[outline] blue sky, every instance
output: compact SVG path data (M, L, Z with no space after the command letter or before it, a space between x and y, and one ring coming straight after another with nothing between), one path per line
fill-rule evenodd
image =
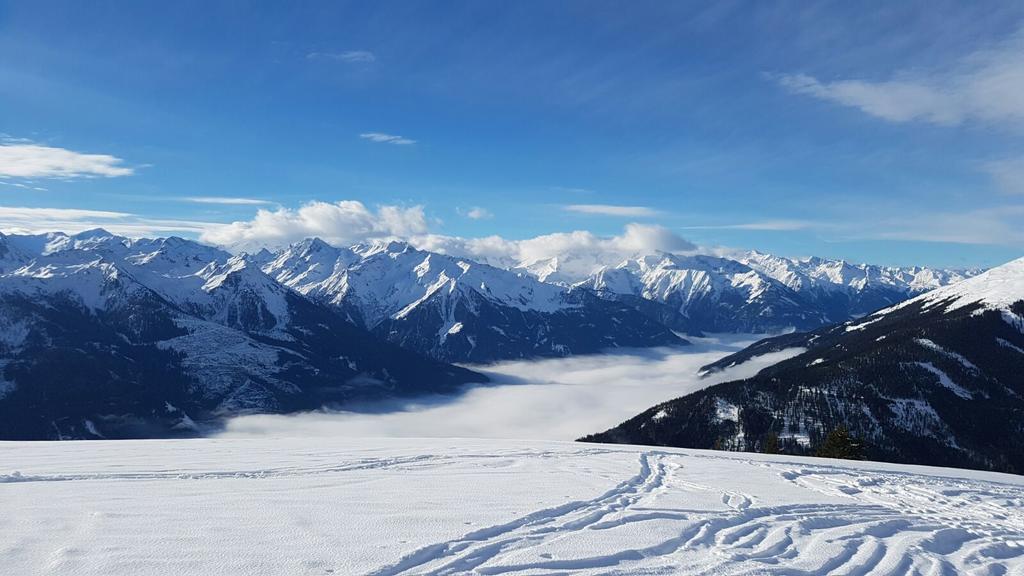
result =
M181 234L218 242L288 240L313 230L347 240L346 233L522 238L578 230L613 237L631 222L661 227L698 245L752 248L793 256L818 255L889 264L990 266L1024 253L1024 3L821 3L501 2L24 2L0 2L0 230L79 229L97 224L131 233ZM319 210L299 211L315 200Z

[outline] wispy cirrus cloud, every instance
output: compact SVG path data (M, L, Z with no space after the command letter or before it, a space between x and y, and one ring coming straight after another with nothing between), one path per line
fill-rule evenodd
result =
M42 191L47 191L47 188L34 185L31 181L17 182L6 182L0 179L0 186L14 187L27 190Z
M316 51L308 53L306 57L309 59L318 59L331 60L350 63L372 63L377 60L376 55L372 52L364 50L349 50L351 51L331 52L322 52Z
M941 211L917 213L898 218L877 218L874 226L867 230L858 231L851 226L847 235L852 238L865 238L889 240L902 240L964 244L1018 246L1024 245L1024 205L1007 205L998 207L959 211Z
M361 133L358 137L377 143L383 143L395 145L411 145L416 144L417 141L403 136L376 132L370 132L368 133Z
M611 216L626 217L654 217L660 215L660 211L644 206L631 206L600 204L575 204L563 206L563 210L571 212L586 214Z
M115 233L133 237L164 235L172 233L198 234L210 227L212 223L195 221L153 218L149 218L126 212L88 209L0 206L0 231L5 233L30 234L57 231L72 233L95 228L103 228Z
M577 187L555 186L549 187L551 191L565 193L587 195L593 194L595 191L587 188Z
M242 197L201 196L196 196L192 197L184 197L180 198L181 201L200 204L231 205L263 205L274 204L274 202L266 200Z
M985 162L981 167L982 171L989 175L996 187L1002 192L1006 194L1024 194L1024 157L1010 158Z
M842 79L827 81L805 74L785 74L776 77L777 81L790 91L858 109L870 115L893 122L921 121L941 125L956 125L970 120L990 122L1010 122L1024 126L1024 40L1024 29L1000 44L973 52L947 67L930 71L906 70L884 80Z
M84 153L63 148L47 146L22 141L0 142L0 178L53 178L62 179L127 176L134 173L134 168L125 166L123 160L113 155Z
M828 225L822 222L805 220L781 219L774 220L766 220L714 225L701 225L681 226L680 229L697 230L739 230L762 231L793 231L827 227Z
M957 211L940 209L934 210L900 211L897 217L886 207L867 207L861 211L853 210L841 215L833 213L816 220L798 219L772 219L726 224L697 225L679 226L679 230L734 230L756 232L812 232L827 241L838 242L874 240L948 243L953 244L1010 246L1024 243L1024 205L1009 204L993 208L980 208Z

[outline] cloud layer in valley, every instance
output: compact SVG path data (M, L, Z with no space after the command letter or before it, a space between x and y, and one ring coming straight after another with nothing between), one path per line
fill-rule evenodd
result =
M706 379L696 376L700 367L750 343L751 337L733 336L725 340L701 339L691 348L656 349L562 359L509 362L482 368L495 382L491 385L475 387L456 397L440 396L423 399L361 405L351 411L334 413L320 412L295 415L261 415L240 417L229 421L223 435L230 437L277 436L436 437L464 437L572 440L588 433L602 431L656 404L722 381L752 375L765 366L796 353L796 349L766 356Z

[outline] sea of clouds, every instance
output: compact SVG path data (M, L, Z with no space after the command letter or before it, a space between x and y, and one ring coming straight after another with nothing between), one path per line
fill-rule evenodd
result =
M752 343L758 337L734 335L693 339L693 346L620 351L614 353L547 360L505 362L486 366L472 366L492 377L492 383L468 388L464 393L453 396L437 395L412 399L361 404L344 411L330 412L324 411L287 415L252 415L230 419L221 435L225 437L282 437L337 436L360 437L447 437L570 440L609 428L659 403L720 382L751 376L764 367L796 354L797 349L764 356L704 379L698 373L701 367Z

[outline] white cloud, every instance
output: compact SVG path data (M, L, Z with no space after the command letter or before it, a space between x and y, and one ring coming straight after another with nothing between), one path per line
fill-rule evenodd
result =
M311 52L307 54L307 58L312 59L323 59L339 61L351 63L371 63L376 61L376 57L373 52L362 50L351 50L353 51L333 52Z
M210 223L182 220L145 218L129 213L114 211L62 208L37 208L0 206L0 231L5 233L24 234L33 234L56 231L74 233L99 227L104 228L113 233L134 237L161 235L172 233L182 233L197 234L209 227Z
M665 227L632 223L626 226L622 234L614 236L600 236L588 231L578 231L550 234L522 240L511 240L496 236L477 238L465 238L437 235L427 235L411 238L412 243L422 249L475 259L499 266L533 265L557 259L559 274L550 279L564 281L574 281L582 279L601 266L612 266L629 257L658 251L673 252L688 252L697 250L696 246Z
M891 240L962 244L1014 246L1024 243L1024 205L1005 205L1000 207L962 210L909 210L902 208L871 206L861 210L849 210L841 219L803 220L767 220L733 224L680 227L685 230L739 230L781 232L811 230L831 241L844 242L858 240Z
M0 185L4 186L20 188L26 190L45 191L49 190L47 188L36 186L29 181L21 182L8 182L0 180Z
M273 204L273 202L265 200L240 197L229 197L204 196L200 197L182 197L180 200L187 202L203 204L236 205L260 205Z
M370 239L395 237L402 238L427 233L427 220L421 205L407 208L395 206L381 206L374 212L358 201L341 201L333 203L312 201L297 209L281 208L273 210L260 209L252 220L211 226L202 233L201 239L215 244L244 249L283 245L310 237L319 237L329 243L347 245Z
M698 376L699 368L754 341L754 337L739 335L718 340L698 339L693 347L651 349L549 360L505 362L480 368L494 380L492 384L470 388L462 395L396 400L352 407L348 412L318 412L294 415L254 415L229 420L223 435L230 437L277 436L330 437L439 437L528 438L569 441L589 433L605 430L660 402L725 381L752 376L765 367L794 355L796 348L766 355L704 379Z
M598 204L577 204L564 206L563 209L567 211L586 214L626 217L653 217L659 215L660 212L651 208L642 206L629 206Z
M557 192L586 195L593 194L594 190L578 187L551 186L550 190Z
M680 228L691 230L709 230L724 229L762 231L793 231L829 227L827 223L803 220L775 219L777 220L767 220L746 222L733 224L711 225L685 226Z
M473 220L481 220L493 218L493 213L482 207L472 207L467 210L457 209L457 213Z
M897 219L878 218L871 230L865 234L851 233L850 237L866 237L889 240L904 240L966 244L1019 246L1024 245L1024 205L1010 205L991 208L950 212L925 212L907 215Z
M1024 157L987 162L982 166L982 170L990 176L998 189L1007 194L1024 194Z
M0 178L56 178L115 177L134 174L134 169L122 165L123 160L114 156L103 154L86 154L66 149L35 144L18 142L14 143L0 143Z
M360 138L372 141L378 143L385 143L395 145L413 145L418 141L397 135L393 135L384 133L371 132L373 133L363 133L359 135Z
M925 73L914 70L896 74L893 78L881 81L858 79L823 81L805 74L790 74L777 77L781 85L794 92L856 108L868 114L893 122L921 121L941 125L956 125L969 120L992 122L1024 123L1024 41L1024 31L998 46L972 53L950 67Z
M626 225L622 233L614 236L600 236L588 231L578 231L549 234L521 240L511 240L498 236L463 238L431 233L429 221L422 206L403 207L386 205L371 209L359 201L322 202L312 201L298 208L258 209L253 219L226 223L148 218L125 212L65 209L0 207L0 230L24 233L51 231L73 232L98 227L130 236L158 235L169 232L185 232L197 235L202 241L239 250L257 250L263 247L278 247L310 237L318 237L329 243L342 246L379 239L402 239L421 249L468 257L499 266L529 265L557 258L560 273L572 280L581 279L602 265L614 265L631 256L659 251L674 252L693 252L697 247L664 227L634 223Z

